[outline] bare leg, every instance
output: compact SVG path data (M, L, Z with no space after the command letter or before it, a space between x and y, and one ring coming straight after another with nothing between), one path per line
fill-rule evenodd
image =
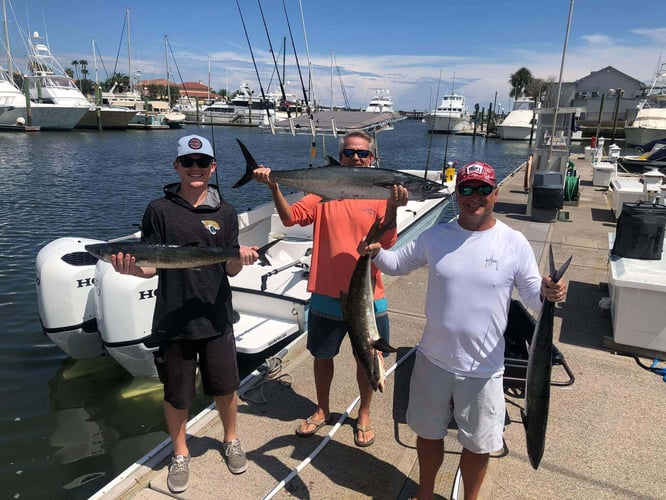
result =
M238 401L236 392L233 392L232 394L214 397L215 402L223 425L224 433L224 442L230 442L237 438L236 424L237 410L237 405Z
M363 368L357 357L356 360L356 374L360 397L360 404L358 412L358 419L357 424L363 427L370 424L370 409L373 393L373 389ZM365 432L357 431L357 439L362 442L367 442L374 438L374 430L369 430Z
M330 416L329 395L334 373L334 359L326 359L314 358L314 375L317 399L317 409L311 418L316 420L323 421L327 420ZM314 430L314 425L302 421L300 428L300 432L306 433Z
M465 500L475 500L478 496L484 477L486 473L489 461L489 454L477 454L463 448L460 462L460 466L464 489Z
M163 407L168 431L172 440L175 456L179 455L188 456L189 452L186 440L186 428L188 413L188 409L178 409L174 407L169 403L164 400Z
M443 461L444 453L444 439L439 439L433 440L417 437L417 453L420 473L419 478L419 486L414 497L420 500L429 500L433 498L434 494L435 481L437 473Z

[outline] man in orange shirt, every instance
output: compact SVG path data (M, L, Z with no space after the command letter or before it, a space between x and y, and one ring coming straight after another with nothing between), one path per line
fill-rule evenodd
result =
M317 398L317 409L312 415L300 423L296 430L296 434L304 437L313 435L330 420L329 394L334 373L334 358L338 353L346 332L339 299L341 291L347 291L353 270L358 258L357 243L365 237L373 223L378 219L388 221L395 217L397 207L406 205L408 199L407 190L394 185L387 200L336 200L324 202L319 195L308 194L292 205L285 199L277 183L270 179L270 169L262 166L254 171L255 179L268 185L281 220L285 226L313 224L314 241L308 286L308 290L312 293L309 315L307 348L314 357L314 375ZM372 137L363 131L354 131L345 135L340 141L339 157L341 165L353 167L370 167L374 159ZM356 376L360 394L360 404L354 439L356 445L362 447L370 446L376 437L370 421L370 408L373 390L358 360ZM380 335L389 343L389 321L381 274L374 265L371 270L376 281L374 297L377 325ZM380 242L383 248L390 248L397 239L396 228L385 233Z

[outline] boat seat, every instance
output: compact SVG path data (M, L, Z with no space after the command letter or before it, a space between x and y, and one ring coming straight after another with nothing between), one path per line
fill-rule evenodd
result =
M276 236L279 234L284 235L284 239L287 241L292 240L307 240L312 241L313 237L313 230L312 225L304 226L296 225L289 227L283 225L278 214L276 213L271 215L271 225L270 227L271 235Z

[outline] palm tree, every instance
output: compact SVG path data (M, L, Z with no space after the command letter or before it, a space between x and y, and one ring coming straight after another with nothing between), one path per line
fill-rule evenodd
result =
M526 67L521 67L518 71L510 76L509 82L511 86L510 97L519 97L524 95L528 88L533 78L531 73Z
M73 67L74 65L76 78L78 80L79 78L78 73L79 75L78 68L78 67L80 63L78 60L75 60L70 63Z

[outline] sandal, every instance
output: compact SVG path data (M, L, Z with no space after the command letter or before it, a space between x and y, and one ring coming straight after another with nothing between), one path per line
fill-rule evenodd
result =
M355 429L354 436L354 442L356 446L361 447L367 447L373 444L375 440L375 435L369 440L365 440L363 441L359 440L359 432L363 434L363 437L365 437L365 433L370 431L374 431L374 426L371 424L363 425L357 424Z
M312 417L308 417L305 421L306 426L314 426L313 430L307 431L301 431L302 425L299 425L295 430L296 435L303 437L308 437L314 435L324 426L330 423L330 417L324 420L320 420Z

